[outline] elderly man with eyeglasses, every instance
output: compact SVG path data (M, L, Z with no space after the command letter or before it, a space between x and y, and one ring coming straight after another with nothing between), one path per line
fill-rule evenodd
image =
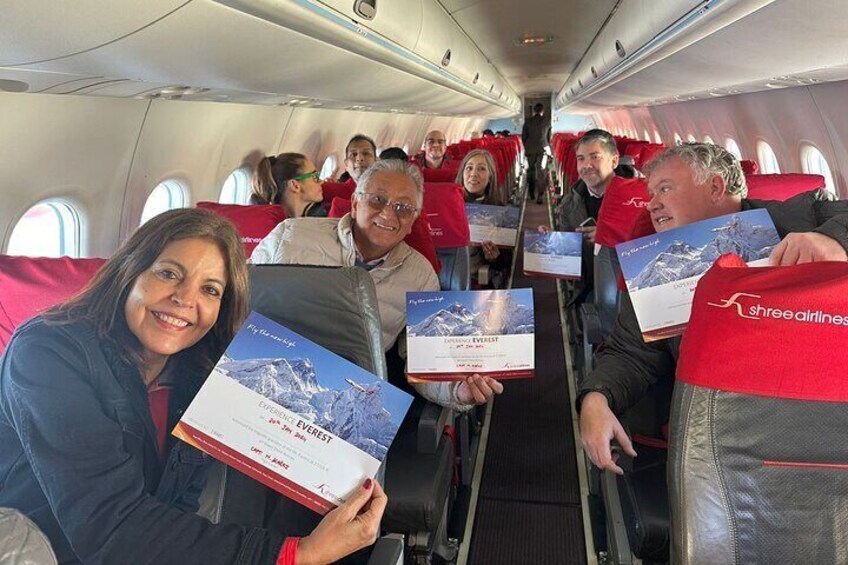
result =
M369 271L375 284L380 311L384 347L387 351L392 348L406 327L406 293L412 291L439 291L439 281L429 262L404 242L420 212L423 199L423 179L417 167L398 160L377 161L360 176L351 204L351 212L340 219L288 219L278 225L254 250L249 262L256 264L299 264L333 266L359 266ZM476 404L481 404L502 391L502 385L492 378L475 375L460 382L415 384L415 388L425 398L440 405L462 410Z

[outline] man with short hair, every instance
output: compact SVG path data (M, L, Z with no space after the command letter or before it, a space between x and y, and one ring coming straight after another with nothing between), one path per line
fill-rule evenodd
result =
M432 130L426 134L424 142L424 148L423 155L419 154L417 159L420 165L425 168L441 168L448 159L446 155L447 142L445 134L438 130Z
M349 141L345 149L345 161L346 171L339 178L339 182L346 182L350 180L357 182L363 172L376 161L377 150L376 145L373 139L363 134L355 134Z
M645 169L650 200L647 208L655 231L660 232L706 219L741 211L763 208L768 211L782 239L769 258L772 265L790 265L815 261L848 261L848 201L828 201L823 190L798 195L784 202L748 200L746 181L737 159L722 148L711 144L691 143L672 148L654 159ZM681 337L645 343L628 296L624 296L615 328L596 358L596 367L581 384L576 401L580 416L580 429L584 450L595 465L620 474L624 473L611 454L610 441L616 440L627 454L635 457L635 452L617 417L635 404L652 385L673 383Z
M423 180L418 167L395 159L376 162L361 175L351 201L352 211L340 219L289 219L280 223L256 247L250 259L255 264L301 264L331 266L360 266L369 272L374 282L379 306L384 350L390 350L406 328L406 293L412 291L436 291L440 289L438 278L427 260L403 241L410 232L423 204ZM475 375L460 382L425 383L413 385L422 396L438 404L460 410L484 403L493 395L503 391L502 385L492 378Z
M544 174L542 167L542 161L546 147L550 141L550 120L544 117L544 104L538 103L533 106L533 115L525 121L522 131L522 140L526 157L528 162L528 179L527 183L529 199L534 199L538 205L542 202Z

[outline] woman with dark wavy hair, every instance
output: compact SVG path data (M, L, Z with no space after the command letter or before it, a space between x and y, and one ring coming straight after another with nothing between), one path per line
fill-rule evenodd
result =
M378 484L369 480L346 503L327 515L312 534L302 539L284 537L264 529L212 523L195 514L211 458L168 434L246 317L248 305L248 286L244 252L234 227L227 221L201 209L179 209L161 214L140 227L76 297L23 324L17 329L0 363L0 505L25 513L48 537L60 563L113 564L150 563L275 565L331 562L374 542L386 500Z

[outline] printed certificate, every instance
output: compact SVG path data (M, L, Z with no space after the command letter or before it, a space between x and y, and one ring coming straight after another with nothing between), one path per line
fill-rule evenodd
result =
M324 514L342 502L359 487L366 477L374 477L412 401L412 397L353 364L257 313L251 313L174 430L173 434L227 464L315 511Z
M459 380L475 373L485 374L500 379L508 379L532 377L534 373L534 316L532 289L503 290L424 292L407 292L407 371L410 382Z
M771 252L780 240L767 210L758 209L712 218L617 245L616 248L628 291L645 341L649 342L682 334L689 320L694 290L699 279L721 255L733 252L751 266L765 265Z
M550 232L543 234L535 230L525 230L524 237L524 248L523 271L525 275L534 276L545 276L564 279L579 279L581 275L582 234L575 232Z
M466 203L465 207L470 231L470 240L472 244L479 244L485 241L491 241L496 245L502 247L515 247L520 219L520 209L516 207L488 205L470 203Z

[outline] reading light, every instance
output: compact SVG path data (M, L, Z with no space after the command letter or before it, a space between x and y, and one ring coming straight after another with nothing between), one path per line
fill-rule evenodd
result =
M515 45L520 46L536 46L545 44L550 42L554 40L554 36L525 36L514 41Z

